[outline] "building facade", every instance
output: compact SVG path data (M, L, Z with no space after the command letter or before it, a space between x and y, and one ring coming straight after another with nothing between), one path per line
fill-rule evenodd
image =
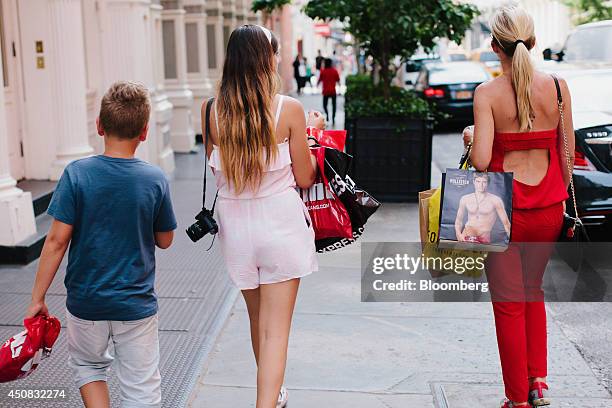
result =
M103 139L97 135L95 123L101 97L110 84L118 80L136 80L148 86L153 106L148 139L138 149L137 156L159 166L169 174L174 168L174 152L189 152L195 148L195 135L201 132L200 109L202 100L212 94L220 74L227 37L237 25L259 20L250 10L252 0L0 0L0 44L4 91L0 96L0 246L14 246L36 232L31 193L17 187L18 180L58 180L69 161L103 152Z

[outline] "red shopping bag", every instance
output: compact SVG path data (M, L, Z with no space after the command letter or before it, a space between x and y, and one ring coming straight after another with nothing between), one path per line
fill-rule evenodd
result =
M317 252L325 252L337 250L353 243L361 236L364 231L365 225L370 216L380 207L380 203L368 193L357 186L350 176L348 175L352 157L345 153L333 148L324 148L325 152L325 164L324 171L326 180L329 180L329 187L334 194L342 203L349 216L353 234L350 238L329 238L316 241Z
M318 168L317 177L312 187L308 189L301 189L301 195L305 205L309 213L315 233L315 241L330 238L352 238L352 227L348 213L340 200L331 190L324 171L325 155L325 147L316 147L311 149L311 153L317 158Z
M308 136L314 137L319 145L336 149L340 151L344 150L347 132L346 130L323 130L316 128L312 127L308 127L307 132Z
M52 348L59 335L61 326L59 321L56 317L39 315L32 318L24 319L25 330L12 337L4 343L0 349L0 382L6 382L23 378L31 374L38 366L41 360L49 356Z

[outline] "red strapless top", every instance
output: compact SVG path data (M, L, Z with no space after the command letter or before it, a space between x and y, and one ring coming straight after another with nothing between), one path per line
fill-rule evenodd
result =
M496 172L504 172L503 165L505 153L509 151L535 149L549 149L549 164L546 174L538 185L529 185L513 179L513 208L520 209L526 209L543 208L564 201L569 197L564 184L560 166L560 156L558 150L558 138L557 129L519 133L503 133L495 132L493 144L492 157L488 170Z

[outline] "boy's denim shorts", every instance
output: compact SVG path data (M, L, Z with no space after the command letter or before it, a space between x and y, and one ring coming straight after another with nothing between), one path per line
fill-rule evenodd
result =
M95 381L107 381L108 371L112 363L119 381L121 396L121 406L125 408L156 407L161 406L161 380L159 368L158 314L143 319L132 321L91 321L78 318L66 311L69 364L73 371L75 383L78 388Z

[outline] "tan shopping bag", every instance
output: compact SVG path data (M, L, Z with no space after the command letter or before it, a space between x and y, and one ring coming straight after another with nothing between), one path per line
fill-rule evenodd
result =
M423 247L428 241L429 212L429 198L434 194L437 189L430 189L428 190L419 192L418 196L419 200L419 216L420 238Z
M439 215L440 213L440 199L441 193L439 189L432 189L419 192L419 218L420 236L424 258L440 258L444 259L451 258L486 258L486 253L477 251L449 249L444 249L438 248ZM481 277L484 268L476 267L467 268L460 273L458 270L452 270L443 269L433 266L428 268L430 275L435 278L451 273L460 274L471 277ZM433 261L430 265L437 265Z

